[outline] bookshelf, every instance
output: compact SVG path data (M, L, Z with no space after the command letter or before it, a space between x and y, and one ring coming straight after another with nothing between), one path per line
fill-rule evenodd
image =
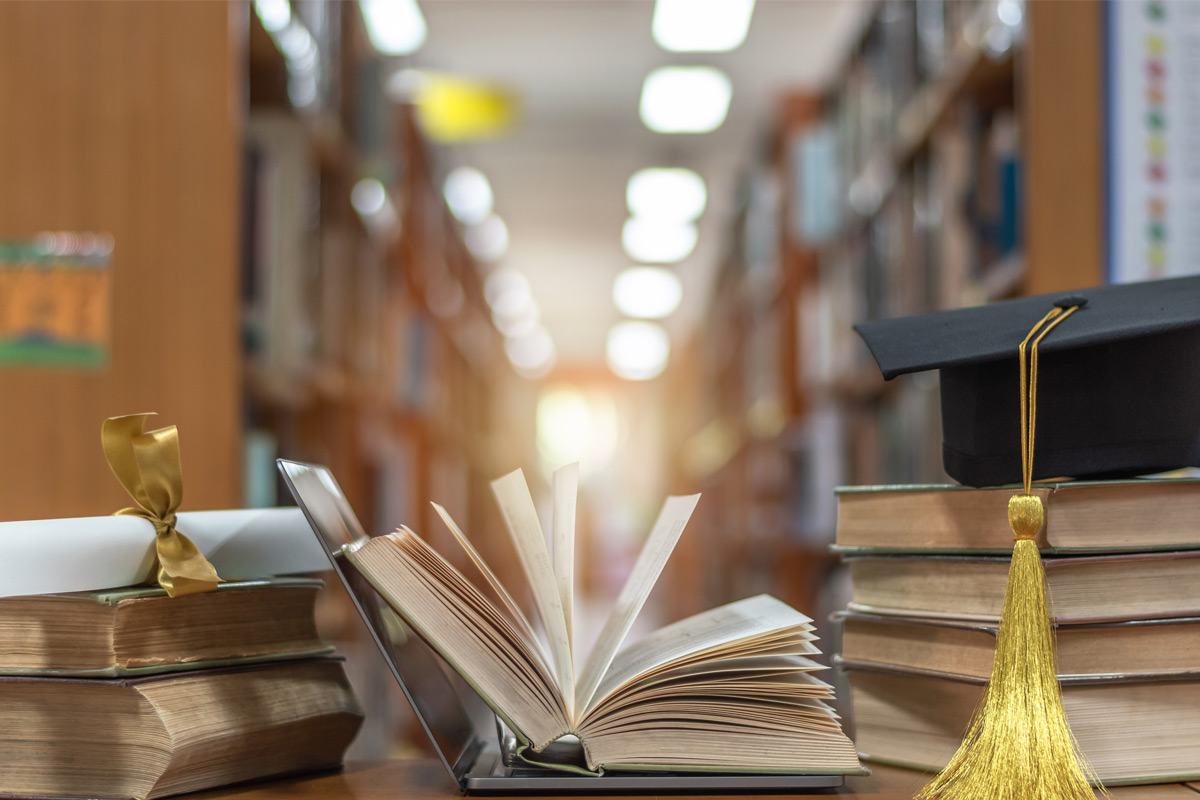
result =
M717 576L678 570L679 612L765 588L817 616L838 605L823 594L836 591L835 562L827 553L836 521L833 488L840 484L946 481L941 466L937 379L919 375L884 383L851 328L856 321L987 302L1021 294L1064 290L1103 282L1102 10L1099 3L920 2L889 0L875 4L827 93L798 92L780 101L777 117L741 187L727 252L721 264L704 327L686 349L673 378L700 387L675 432L678 483L717 496L702 506L689 546L726 566Z
M408 524L440 548L448 535L425 501L436 497L460 523L486 558L511 582L506 537L493 510L488 481L517 463L532 464L531 442L504 424L498 399L513 390L515 381L483 296L482 271L470 254L440 192L443 155L422 136L413 107L391 101L385 90L387 72L367 41L356 4L296 4L292 6L319 49L315 101L296 103L296 68L253 12L249 12L249 81L243 207L242 326L243 417L248 443L245 459L249 504L291 502L275 475L275 456L327 464L371 533ZM376 710L353 752L357 758L386 756L399 728L401 742L423 742L412 717L365 636L347 597L340 590L324 592L319 609L325 632L349 658L348 670L365 705ZM376 195L355 201L365 185Z

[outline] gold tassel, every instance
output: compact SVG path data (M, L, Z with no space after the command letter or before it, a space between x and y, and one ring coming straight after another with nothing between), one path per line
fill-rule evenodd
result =
M983 702L976 711L960 747L942 772L917 794L915 800L1095 800L1089 782L1095 782L1102 796L1108 795L1080 753L1066 717L1057 676L1054 635L1045 589L1045 574L1036 539L1045 522L1042 500L1031 492L1036 406L1037 344L1076 309L1074 305L1066 309L1055 308L1038 322L1019 346L1021 438L1023 493L1010 498L1008 516L1015 540L991 675ZM1027 379L1025 352L1032 339L1030 362Z

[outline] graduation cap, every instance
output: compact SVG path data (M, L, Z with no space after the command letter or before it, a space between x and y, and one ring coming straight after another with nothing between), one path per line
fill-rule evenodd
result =
M1037 539L1046 515L1031 481L1042 476L1094 477L1137 474L1200 463L1200 276L1136 284L1108 286L1066 295L1042 295L987 306L857 325L886 378L933 369L940 370L945 470L961 482L976 486L1021 481L1021 490L1009 499L1008 514L1014 545L991 675L983 700L950 762L917 796L918 800L988 800L1026 798L1090 800L1095 776L1077 749L1062 702L1057 676L1053 630Z
M1049 308L1078 306L1078 310L1040 344L1041 375L1038 387L1036 459L1032 466L1033 479L1056 477L1092 478L1130 476L1200 464L1200 276L1107 286L1070 293L1034 296L977 307L856 325L886 379L934 369L940 370L944 469L956 481L973 486L1011 484L1022 478L1018 431L1020 394L1017 345Z

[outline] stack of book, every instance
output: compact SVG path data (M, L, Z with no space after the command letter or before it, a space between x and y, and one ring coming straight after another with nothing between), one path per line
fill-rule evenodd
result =
M1046 507L1046 525L1040 539L1051 611L1057 630L1058 671L1066 711L1080 748L1106 785L1161 783L1200 779L1200 568L1200 480L1140 480L1036 485ZM953 486L850 487L839 490L837 547L848 561L853 583L852 601L844 616L842 664L848 671L859 750L867 760L933 771L940 770L955 752L989 677L1013 539L1006 519L1011 488L977 489Z
M216 591L170 598L159 587L0 598L0 795L28 797L154 798L278 774L337 767L363 719L340 663L318 637L313 608L321 582L302 578L223 583Z

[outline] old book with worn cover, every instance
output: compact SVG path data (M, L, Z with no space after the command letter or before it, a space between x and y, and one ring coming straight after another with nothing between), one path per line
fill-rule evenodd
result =
M1134 679L1083 679L1062 681L1062 700L1079 747L1105 785L1167 783L1200 779L1200 675L1166 677L1144 676ZM940 770L960 746L963 733L985 690L985 680L896 669L849 669L857 745L866 760L932 771Z
M169 598L160 587L136 587L105 591L0 598L0 675L32 674L97 677L133 676L185 669L329 654L333 650L319 640L314 617L314 602L323 582L311 579L281 578L220 584L216 591Z
M1200 616L1200 551L1171 552L1045 559L1045 576L1051 616L1058 623L1115 621L1120 620ZM853 583L851 610L869 613L915 615L996 622L1000 618L1007 581L1009 562L1008 558L964 556L855 556L848 559Z
M892 667L986 679L991 673L998 627L996 623L917 617L866 614L851 611L842 614L842 661L849 665ZM1200 618L1189 617L1100 623L1066 624L1056 627L1058 675L1062 678L1113 676L1131 677L1200 674Z
M363 719L338 659L321 658L226 669L202 670L147 677L102 680L24 676L0 678L0 795L34 798L155 798L264 777L339 766Z
M1008 554L1012 549L1012 532L1007 521L1007 504L1014 491L1013 487L977 489L954 485L845 486L838 489L837 549L841 551ZM1037 539L1043 553L1060 554L1169 550L1200 548L1200 479L1177 478L1112 481L1079 481L1036 484L1033 490L1044 502L1047 524Z
M493 489L531 591L543 636L443 508L434 506L452 535L461 569L407 528L344 547L346 557L413 629L467 681L519 739L516 756L528 763L589 774L613 771L849 773L861 771L855 750L829 703L834 689L818 678L812 619L766 594L745 599L666 626L628 646L622 646L698 500L698 496L668 498L589 655L581 658L574 645L573 576L576 469L566 468L555 474L553 528L548 549L525 479L519 470L493 483ZM551 743L577 742L577 758L550 758Z

